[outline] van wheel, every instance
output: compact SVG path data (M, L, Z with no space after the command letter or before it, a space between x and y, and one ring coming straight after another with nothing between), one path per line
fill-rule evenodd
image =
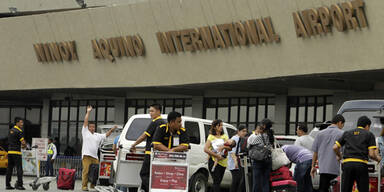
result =
M207 184L208 180L207 176L200 172L199 172L195 174L194 174L191 179L190 186L191 192L206 192L208 187Z

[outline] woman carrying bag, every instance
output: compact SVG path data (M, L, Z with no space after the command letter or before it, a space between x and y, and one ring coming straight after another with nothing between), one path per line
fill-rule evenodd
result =
M224 158L223 156L218 153L213 151L214 149L220 151L227 147L224 147L224 143L228 140L228 136L224 134L223 127L223 121L218 119L213 121L210 129L210 133L205 144L204 151L206 153L209 155L208 165L210 174L211 174L213 181L213 185L211 189L211 191L216 192L220 192L220 185L224 175L227 165L227 157ZM214 167L214 163L217 159L218 160L218 164ZM231 147L226 149L231 150Z
M261 122L260 128L251 135L248 139L247 145L249 149L249 156L252 160L253 176L253 192L270 192L270 184L269 179L272 166L272 160L271 155L274 142L274 134L272 128L273 121L264 118Z

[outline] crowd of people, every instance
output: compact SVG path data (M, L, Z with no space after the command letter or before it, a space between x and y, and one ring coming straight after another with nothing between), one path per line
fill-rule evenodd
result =
M371 120L364 115L357 120L357 127L351 130L343 131L345 120L342 115L335 115L329 126L323 127L316 132L315 136L308 134L308 127L304 124L299 124L296 129L298 137L293 145L285 145L281 147L289 161L295 164L294 179L297 183L297 192L313 192L312 178L318 173L320 177L319 192L328 192L332 181L341 174L341 192L350 192L356 182L359 192L369 192L368 160L378 161L382 167L383 162L381 158L384 154L384 128L378 140L370 131ZM245 169L240 160L241 155L248 154L251 160L252 174L252 192L270 192L270 174L272 170L272 160L271 152L277 145L272 126L273 122L268 119L263 119L252 132L248 134L248 128L242 125L238 127L237 134L230 138L224 133L222 120L217 119L212 122L205 144L204 151L207 155L208 170L213 181L211 192L221 192L221 183L226 169L230 170L232 178L231 192L238 192L245 191ZM141 190L149 192L150 162L151 150L175 152L184 152L189 150L189 138L186 131L182 126L181 114L173 111L168 114L166 121L161 118L162 105L154 104L150 106L149 111L152 121L141 136L131 145L130 150L135 153L137 147L141 142L146 141L144 162L140 172L142 182ZM95 123L87 121L93 107L88 106L82 130L83 143L82 150L82 191L88 191L88 169L90 164L98 164L98 147L103 140L110 135L118 126L113 127L105 134L95 133ZM9 132L8 168L6 179L6 189L15 189L10 184L13 168L16 167L18 178L15 188L23 190L21 159L21 147L26 145L22 129L24 120L16 117L15 125ZM49 139L47 169L47 175L52 175L52 167L57 151L52 139ZM116 138L114 144L114 151L116 151L116 146L118 138Z

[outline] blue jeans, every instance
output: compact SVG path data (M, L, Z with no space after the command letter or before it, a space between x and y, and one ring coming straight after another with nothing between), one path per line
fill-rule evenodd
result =
M253 192L260 192L258 191L265 192L269 192L270 190L270 181L269 183L271 169L272 165L272 161L270 160L266 161L253 161L253 166L252 164L253 170Z
M48 155L47 159L46 164L45 170L46 176L53 176L53 163L51 162L52 156L53 155Z
M299 163L296 164L294 175L294 179L297 183L297 192L312 192L313 190L312 180L310 175L311 167L312 160L309 160Z

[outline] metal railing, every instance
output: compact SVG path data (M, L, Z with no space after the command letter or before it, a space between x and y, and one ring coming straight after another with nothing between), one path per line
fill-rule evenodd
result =
M76 179L81 179L82 175L82 161L81 156L57 156L53 166L54 168L54 175L57 176L58 174L59 168L76 169ZM44 176L46 173L45 169L46 167L46 162L44 161L43 160L40 164L40 175Z

